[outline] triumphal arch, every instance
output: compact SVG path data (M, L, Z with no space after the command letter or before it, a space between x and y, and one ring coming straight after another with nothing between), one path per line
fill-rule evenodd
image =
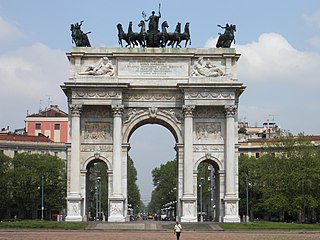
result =
M108 170L108 206L107 221L112 222L128 222L127 179L127 155L130 148L129 138L136 129L145 124L159 124L170 130L176 141L176 157L178 165L177 202L177 217L183 222L197 222L197 166L204 161L208 161L217 166L218 190L218 200L217 205L220 222L239 222L238 171L237 114L239 98L245 87L237 79L237 62L240 56L234 48L101 48L75 47L67 54L70 64L70 75L62 87L68 99L70 123L70 143L68 161L67 221L86 221L88 213L86 203L87 166L93 161L99 160L106 163ZM158 141L155 135L154 141Z

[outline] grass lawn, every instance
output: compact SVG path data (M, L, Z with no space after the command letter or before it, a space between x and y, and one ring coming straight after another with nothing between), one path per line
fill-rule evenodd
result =
M51 221L31 220L23 220L19 221L14 221L8 222L10 221L4 222L0 222L0 228L31 228L50 229L84 229L87 225L87 223L83 222L61 222Z
M320 224L306 224L290 223L274 222L270 222L258 221L260 222L240 223L225 223L217 224L224 230L320 230Z

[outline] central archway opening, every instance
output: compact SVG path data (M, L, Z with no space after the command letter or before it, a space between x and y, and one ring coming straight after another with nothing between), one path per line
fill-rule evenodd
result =
M170 215L172 217L175 206L177 183L177 174L176 170L172 169L173 164L177 165L175 146L176 146L176 140L172 133L165 127L159 124L152 124L146 123L136 128L130 137L129 141L130 145L129 155L132 160L137 171L137 183L140 190L141 200L144 206L140 213L142 219L148 218L151 219L160 220L165 214L168 221ZM164 165L169 168L170 175L167 176L168 184L163 183ZM162 199L158 198L155 195L152 199L152 194L160 190L162 193ZM152 202L154 205L154 201L158 201L157 207L152 207ZM175 175L172 177L173 171ZM158 205L161 201L161 206Z

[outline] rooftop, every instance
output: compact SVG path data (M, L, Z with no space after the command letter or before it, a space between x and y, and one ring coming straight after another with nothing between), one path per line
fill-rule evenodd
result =
M6 134L0 134L0 141L17 141L34 142L54 142L48 138L47 137L43 135L35 136L24 135Z
M32 114L27 116L27 118L30 117L68 117L68 114L63 111L59 109L58 105L51 105L50 107L45 109L46 110L41 111L38 113Z

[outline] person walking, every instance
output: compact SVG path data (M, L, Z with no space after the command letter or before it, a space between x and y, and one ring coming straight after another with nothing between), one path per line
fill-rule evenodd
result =
M180 221L176 221L176 223L174 227L174 234L176 235L176 239L179 240L182 229L182 227L180 223L178 222Z

